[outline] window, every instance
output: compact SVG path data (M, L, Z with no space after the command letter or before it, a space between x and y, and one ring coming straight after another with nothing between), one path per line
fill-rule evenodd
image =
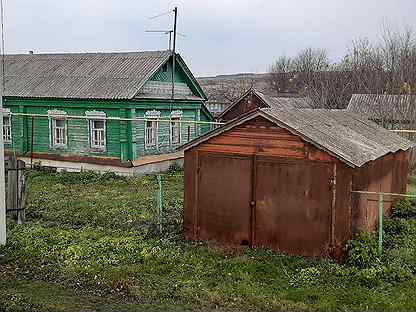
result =
M182 142L181 141L181 122L180 122L182 115L182 111L172 111L171 114L170 131L171 139L171 143L173 144Z
M67 113L63 111L55 110L48 111L49 119L49 132L50 146L54 148L61 148L66 147L67 143L67 126L66 117Z
M167 72L167 63L165 63L162 67L162 71L165 72Z
M89 122L89 132L90 146L92 149L105 150L106 148L106 114L103 112L99 112L93 111L91 112L86 112Z
M105 148L106 144L105 125L105 121L103 120L90 120L90 124L91 134L90 132L91 146L93 148L101 148L99 149Z
M157 142L157 131L158 125L156 120L147 120L146 123L146 147L149 147L156 146Z
M152 110L154 111L147 111L145 115L146 120L145 125L145 148L153 147L157 147L158 145L158 117L159 119L161 113L158 111Z
M171 142L174 143L180 143L181 139L181 127L180 118L179 118L176 117L171 119Z
M52 119L52 128L53 146L56 147L62 147L66 146L66 120L62 119Z
M4 143L11 143L12 139L12 134L11 119L11 115L10 110L6 109L3 109L3 135Z

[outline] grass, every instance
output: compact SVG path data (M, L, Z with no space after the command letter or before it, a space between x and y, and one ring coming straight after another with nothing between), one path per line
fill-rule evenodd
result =
M266 250L253 250L246 248L235 250L221 248L213 244L188 242L181 237L181 220L183 193L181 171L174 171L163 177L164 193L165 231L159 236L156 225L156 198L157 182L155 176L124 178L110 174L100 175L86 172L80 174L32 172L29 179L28 223L20 227L9 220L8 229L9 241L5 247L0 247L0 254L7 255L0 259L0 311L100 311L211 310L311 311L416 310L416 298L411 295L416 287L416 220L398 217L386 224L386 254L359 268L349 265L341 265L328 261L316 261L276 254ZM362 245L360 252L365 253L368 244Z

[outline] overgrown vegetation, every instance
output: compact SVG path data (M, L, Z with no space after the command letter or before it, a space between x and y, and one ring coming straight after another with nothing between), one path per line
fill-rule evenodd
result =
M28 209L28 223L22 226L9 222L8 226L9 242L0 252L7 256L0 259L0 311L82 311L193 310L211 310L218 308L225 310L294 310L298 311L369 310L416 310L416 301L411 294L416 286L416 221L410 211L415 208L413 202L401 202L395 207L393 219L385 222L385 254L378 255L376 239L372 234L364 233L349 243L348 258L344 266L328 261L315 261L275 254L269 251L244 248L238 250L224 249L212 244L187 242L182 238L181 225L183 195L181 171L173 170L164 177L164 233L160 236L156 230L156 199L157 181L154 176L127 178L109 174L32 172L29 179L30 201Z

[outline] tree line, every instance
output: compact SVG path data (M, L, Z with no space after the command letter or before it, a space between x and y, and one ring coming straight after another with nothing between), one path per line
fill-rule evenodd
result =
M411 28L396 30L387 25L383 25L380 40L373 42L366 38L361 38L353 41L345 56L339 62L331 63L327 49L308 48L301 51L293 57L281 56L270 66L268 80L269 88L276 93L293 92L310 97L316 107L325 108L345 108L348 104L352 94L357 93L388 94L416 94L416 36Z

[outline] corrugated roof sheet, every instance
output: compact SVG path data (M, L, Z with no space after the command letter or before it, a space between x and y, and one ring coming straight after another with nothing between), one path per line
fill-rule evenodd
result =
M360 167L368 162L379 158L389 153L394 153L400 150L407 150L415 146L415 144L386 129L379 126L375 123L364 118L357 114L344 110L304 109L282 109L264 108L251 113L226 124L219 128L205 135L190 142L182 147L186 150L203 142L253 118L260 115L270 120L279 126L287 129L293 133L300 136L306 141L331 154L352 167Z
M297 108L301 109L308 108L312 108L312 102L310 98L304 97L275 97L268 95L254 89L254 93L261 97L266 104L271 108L279 109L292 108Z
M398 121L409 120L416 120L416 95L399 95L377 94L353 94L349 103L347 110L357 113L374 120L394 120Z
M150 51L146 52L110 53L79 53L57 54L35 54L5 55L5 95L19 97L78 98L115 99L128 99L133 98L143 85L170 57L170 51Z

